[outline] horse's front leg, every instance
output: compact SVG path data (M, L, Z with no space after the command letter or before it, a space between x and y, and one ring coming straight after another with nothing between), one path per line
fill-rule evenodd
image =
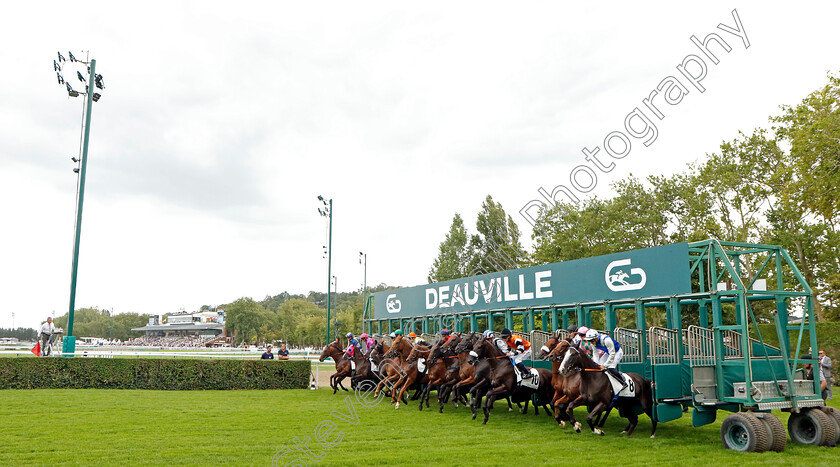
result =
M591 429L593 433L603 436L604 435L604 431L597 427L595 423L600 415L608 406L608 404L602 401L601 401L590 411L587 417L587 422Z
M572 425L577 433L581 432L582 425L575 419L573 410L576 407L585 403L585 398L581 395L567 405L566 411ZM559 403L563 400L562 400L557 402Z

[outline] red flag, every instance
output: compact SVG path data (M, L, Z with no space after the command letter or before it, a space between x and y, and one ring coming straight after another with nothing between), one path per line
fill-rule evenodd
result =
M41 353L40 342L37 342L35 346L31 349L31 352L37 356L40 356Z

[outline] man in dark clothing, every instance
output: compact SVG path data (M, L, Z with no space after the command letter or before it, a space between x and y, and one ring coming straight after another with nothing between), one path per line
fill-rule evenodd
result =
M274 355L271 353L272 348L270 344L266 346L266 352L262 354L261 359L274 359Z
M289 352L286 347L286 343L282 343L280 344L280 348L278 351L278 359L283 360L288 360L289 358Z

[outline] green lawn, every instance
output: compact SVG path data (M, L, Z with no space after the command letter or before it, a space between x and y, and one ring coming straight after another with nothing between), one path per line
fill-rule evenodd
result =
M503 401L497 405L487 426L469 418L469 408L447 406L443 415L433 411L418 412L415 401L397 411L386 401L374 407L365 407L349 394L357 420L353 420L344 393L333 396L331 390L243 391L35 390L0 390L0 466L26 466L48 464L95 465L271 465L274 454L288 446L295 450L294 437L302 442L307 436L313 455L324 455L320 465L358 464L367 465L573 465L577 464L630 465L656 464L675 465L780 465L837 465L840 450L790 444L783 453L750 454L725 450L720 443L719 426L726 413L720 411L717 423L699 428L691 428L690 417L660 425L655 439L649 439L650 421L643 417L634 435L629 438L619 434L626 422L612 415L606 426L607 436L599 437L587 432L576 434L569 428L561 429L545 415L508 413ZM315 429L323 420L322 432L335 424L335 431L321 438L337 445L325 450L315 439ZM280 459L279 466L289 463L296 457L291 452Z

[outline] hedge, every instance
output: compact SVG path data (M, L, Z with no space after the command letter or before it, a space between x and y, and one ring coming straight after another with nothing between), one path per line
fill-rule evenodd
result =
M45 389L68 388L178 390L280 389L300 389L309 387L310 363L306 361L252 360L147 359L55 358L0 358L0 389Z

